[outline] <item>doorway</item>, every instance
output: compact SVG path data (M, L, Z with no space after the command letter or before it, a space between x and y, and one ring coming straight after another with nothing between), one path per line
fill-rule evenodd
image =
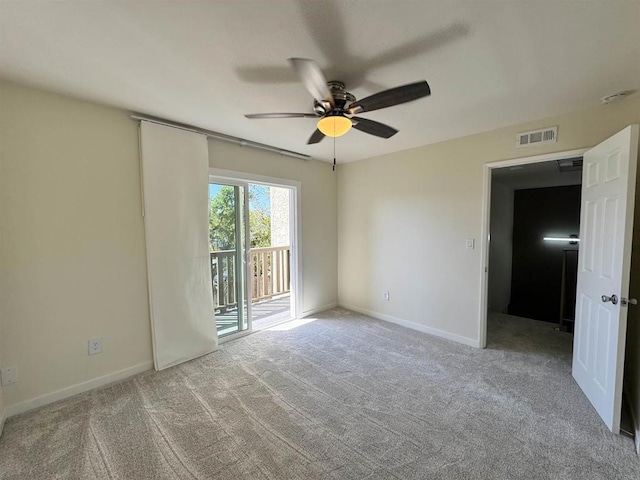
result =
M481 316L479 324L479 336L481 348L485 348L487 344L487 315L490 309L502 313L508 313L510 303L513 263L513 223L515 191L550 185L542 183L552 169L562 160L582 158L587 149L577 150L497 162L485 165L484 177L485 193L483 208L483 237L486 241L482 247L483 275L481 287ZM503 228L491 230L491 216L502 217L501 224ZM499 182L493 182L501 169L504 177L511 177L506 186ZM490 261L493 271L490 276L489 272ZM490 299L490 281L492 294ZM532 171L530 176L526 171Z
M488 286L488 310L493 317L500 314L544 322L549 328L572 333L575 313L575 297L577 281L582 173L582 156L553 161L499 168L492 171L491 186L491 205Z
M220 343L297 318L297 310L299 291L298 250L297 245L299 222L297 216L298 186L294 183L273 179L250 177L234 172L222 172L211 169L209 181L209 231L212 289L217 332Z
M571 374L606 425L614 433L619 433L620 429L627 320L627 308L637 301L628 298L629 292L632 237L639 125L631 125L590 149L524 158L486 164L484 169L485 195L483 207L482 267L479 333L480 345L485 348L487 341L488 280L491 176L494 170L503 167L515 167L582 156L584 161L580 225L581 252L579 256L576 295L576 315Z
M505 354L505 367L513 372L535 368L542 363L551 369L548 380L549 385L568 380L571 376L579 246L582 172L582 157L578 156L539 163L503 167L492 170L491 177L487 306L487 347Z

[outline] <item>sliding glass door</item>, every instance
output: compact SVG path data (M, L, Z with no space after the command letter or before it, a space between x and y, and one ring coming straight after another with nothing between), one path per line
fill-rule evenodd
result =
M251 331L251 299L247 288L248 258L247 252L249 235L248 184L240 182L236 183L209 183L209 234L212 286L217 332L219 338L245 333Z
M291 250L292 246L291 235L291 222L294 217L291 213L293 189L270 185L250 183L250 247L250 257L251 269L250 273L252 301L252 326L254 330L268 328L291 319L293 315L291 287Z
M294 318L294 273L291 267L295 218L293 214L294 190L289 187L211 176L209 186L209 222L212 289L218 338L230 339L257 330L271 327Z

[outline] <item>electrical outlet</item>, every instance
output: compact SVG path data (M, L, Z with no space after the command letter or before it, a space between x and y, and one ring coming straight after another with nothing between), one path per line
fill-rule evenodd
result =
M389 301L389 291L384 291L383 294L383 300L385 301Z
M102 352L102 338L98 338L94 339L90 339L88 342L88 354L91 355L98 354Z
M16 366L11 367L7 367L1 370L0 374L1 380L0 384L3 386L18 382L18 370Z

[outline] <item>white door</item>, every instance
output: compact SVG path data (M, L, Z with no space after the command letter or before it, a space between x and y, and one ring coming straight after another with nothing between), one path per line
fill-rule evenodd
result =
M632 125L585 153L584 158L581 209L579 266L576 302L576 316L572 372L575 379L606 424L612 432L619 433L620 422L627 311L626 301L629 291L629 284L638 141L638 125Z

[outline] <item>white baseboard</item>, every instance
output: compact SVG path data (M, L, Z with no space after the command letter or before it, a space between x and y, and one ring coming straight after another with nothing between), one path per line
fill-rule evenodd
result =
M350 310L384 321L402 326L407 328L443 338L459 343L477 348L480 348L480 344L479 340L469 338L424 325L413 322L393 316L347 304L341 303L340 307Z
M0 437L1 437L5 421L7 415L6 414L6 409L5 409L1 412L0 413Z
M334 302L329 304L313 309L303 312L301 318L305 318L312 315L334 308L338 306L338 302Z
M148 370L152 368L153 362L149 361L118 371L87 381L80 383L37 397L10 406L6 408L4 417L8 418L16 415L84 392L113 383L118 382Z

